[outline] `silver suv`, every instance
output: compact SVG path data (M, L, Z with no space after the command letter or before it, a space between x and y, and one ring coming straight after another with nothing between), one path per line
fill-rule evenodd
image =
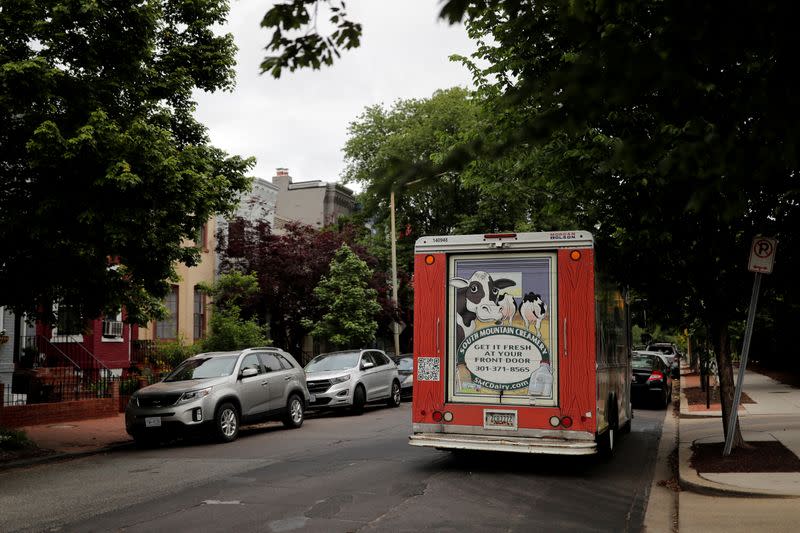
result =
M305 368L308 386L311 397L309 407L325 408L342 406L351 407L355 413L360 414L367 402L385 401L389 407L398 407L400 403L400 380L397 367L382 350L362 349L321 354L309 362Z
M237 439L240 424L280 418L287 428L298 428L302 425L309 395L303 370L290 354L277 348L260 347L230 352L202 353L187 359L160 382L140 389L133 394L126 409L126 430L137 443L151 443L158 440L165 432L198 429L209 431L221 441L228 442Z

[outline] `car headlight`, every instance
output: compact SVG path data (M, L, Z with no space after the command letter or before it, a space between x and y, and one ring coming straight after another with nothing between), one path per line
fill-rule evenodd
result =
M351 375L347 374L347 375L336 377L331 379L331 383L334 384L345 382L351 379Z
M208 388L190 391L183 393L183 394L178 402L180 404L196 400L206 396L211 393L212 387L208 387Z

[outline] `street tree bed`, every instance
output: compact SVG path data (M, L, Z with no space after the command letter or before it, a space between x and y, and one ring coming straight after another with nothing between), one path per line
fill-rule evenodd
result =
M689 406L698 405L705 405L707 400L707 393L699 387L690 387L682 389L685 395ZM710 387L711 391L710 403L719 405L721 401L720 396L720 391L718 387ZM741 394L740 404L752 404L756 403L743 391Z
M726 457L722 455L724 442L695 444L692 448L693 455L689 464L700 473L757 473L800 472L800 459L779 441L751 441L745 446L734 449L730 455Z

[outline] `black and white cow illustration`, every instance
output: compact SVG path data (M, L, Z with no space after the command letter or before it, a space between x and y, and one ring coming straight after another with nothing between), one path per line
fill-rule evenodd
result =
M533 323L537 334L541 339L541 322L546 317L548 310L547 304L542 300L541 296L532 292L528 292L524 297L519 310L521 316L524 322L526 330L529 330L530 324Z
M498 300L498 304L500 308L501 318L498 324L504 323L509 326L511 326L515 315L516 315L517 309L516 303L512 295L508 293L504 293Z
M456 347L460 346L464 339L474 332L476 319L483 322L495 322L502 319L501 309L498 303L500 290L516 285L514 281L507 279L494 280L486 271L475 271L469 279L455 277L450 279L450 285L456 288Z

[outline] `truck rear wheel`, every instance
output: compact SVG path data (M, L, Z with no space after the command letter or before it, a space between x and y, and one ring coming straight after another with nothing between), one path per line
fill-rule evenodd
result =
M598 454L605 459L610 459L614 454L616 446L616 439L619 433L618 428L619 419L615 407L614 408L615 402L610 401L608 409L608 427L605 433L598 436L597 444L598 450Z

